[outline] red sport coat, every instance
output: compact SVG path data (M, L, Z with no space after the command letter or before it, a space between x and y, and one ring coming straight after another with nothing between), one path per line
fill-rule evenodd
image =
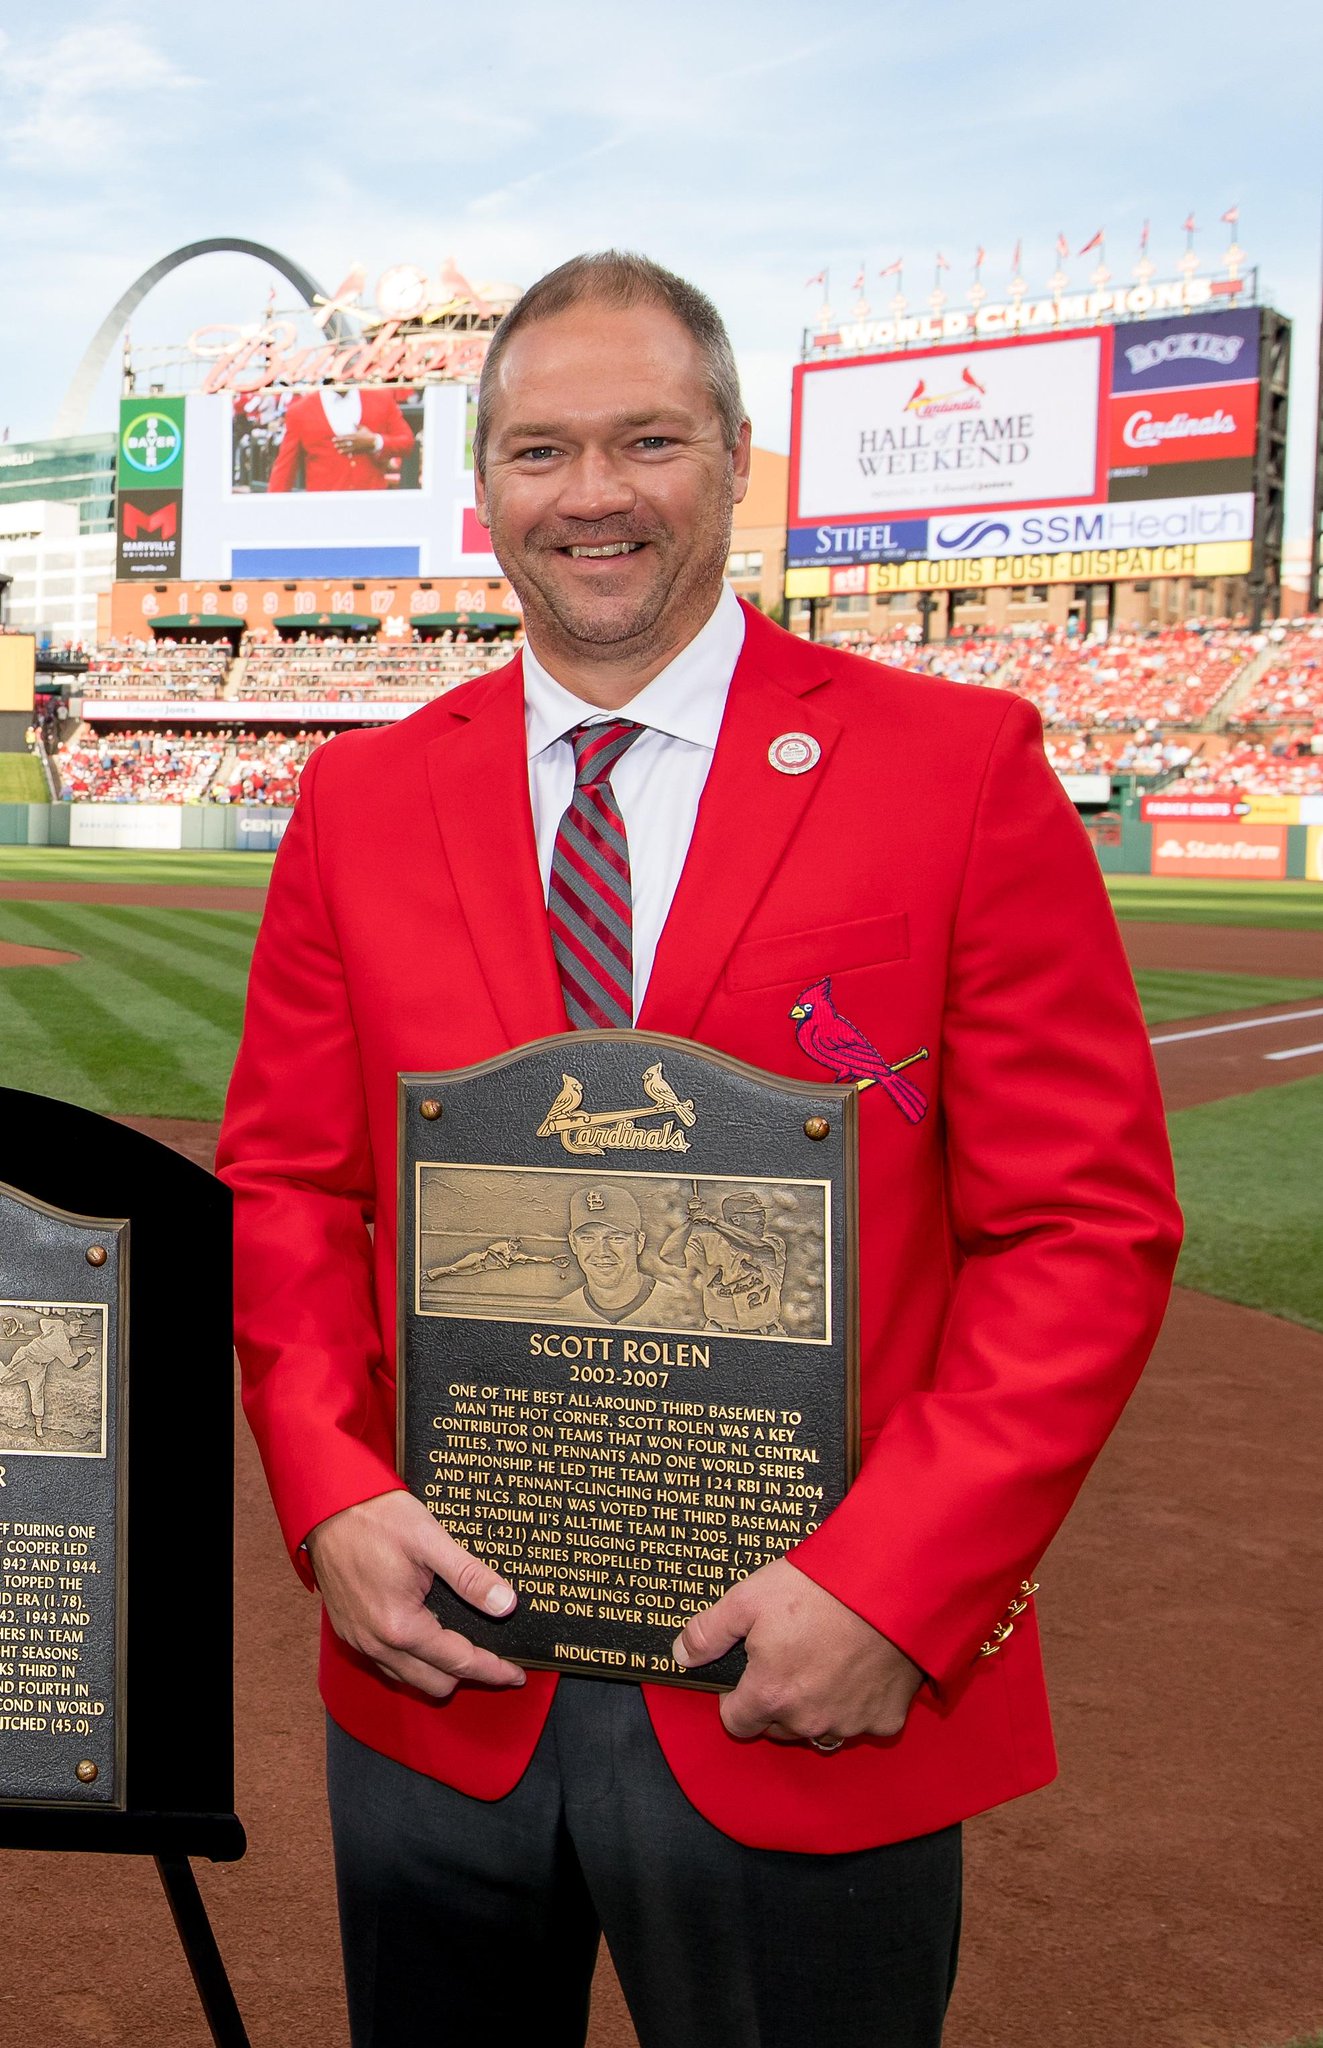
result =
M792 1554L797 1565L902 1647L929 1674L899 1738L853 1742L838 1753L725 1735L713 1694L645 1686L655 1733L686 1796L711 1822L743 1843L790 1850L847 1851L931 1830L1049 1781L1055 1765L1032 1603L1018 1598L1135 1383L1160 1324L1180 1232L1159 1095L1140 1011L1091 846L1043 753L1038 716L1017 697L913 675L800 641L746 610L746 636L687 858L639 1020L795 1078L823 1078L799 1047L788 1012L805 985L830 974L837 1006L890 1059L926 1045L931 1059L911 1071L932 1101L916 1125L876 1086L859 1096L863 1467L844 1503ZM221 1144L220 1170L236 1196L238 1337L247 1404L291 1554L325 1516L396 1485L393 1444L397 1073L468 1066L566 1026L538 874L528 788L519 659L386 729L340 736L313 756L273 874ZM479 1798L503 1797L528 1764L557 1680L535 1671L518 1693L462 1688L442 1706L382 1678L324 1628L321 1692L336 1722L375 1748ZM822 757L807 773L777 773L768 748L785 733L811 733Z
M283 438L268 482L268 493L288 492L294 489L299 455L304 459L303 489L310 492L379 490L387 488L387 470L392 459L403 457L414 447L414 435L391 392L362 388L360 427L382 437L383 446L377 454L342 456L334 447L335 437L317 392L293 399L286 412Z

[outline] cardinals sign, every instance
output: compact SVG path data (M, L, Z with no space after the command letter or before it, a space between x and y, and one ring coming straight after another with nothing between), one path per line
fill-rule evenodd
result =
M688 1041L617 1030L575 1031L455 1073L400 1077L400 1471L431 1513L519 1590L517 1610L497 1623L463 1609L469 1636L533 1667L719 1688L735 1682L743 1665L741 1650L691 1676L674 1663L670 1646L690 1615L819 1528L857 1471L856 1085L880 1085L912 1121L927 1107L921 1092L832 1011L826 986L807 1023L849 1085L795 1081L761 1072ZM438 1582L432 1604L445 1623L459 1620L454 1596Z

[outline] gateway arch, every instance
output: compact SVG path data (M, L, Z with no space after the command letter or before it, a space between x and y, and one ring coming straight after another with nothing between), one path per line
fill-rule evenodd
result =
M164 257L142 273L116 303L97 330L78 365L56 417L53 433L56 438L81 433L87 409L100 377L124 329L139 304L158 282L185 263L212 253L234 253L252 256L280 273L310 307L327 296L310 273L270 247L247 239L218 237L187 244ZM325 329L333 339L349 339L351 332L339 311L331 313Z

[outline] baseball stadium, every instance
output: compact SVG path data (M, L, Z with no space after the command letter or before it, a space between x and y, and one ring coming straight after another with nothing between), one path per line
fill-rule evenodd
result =
M1284 575L1282 506L1291 326L1259 293L1233 243L1217 274L1034 300L1021 277L1005 303L816 318L803 335L789 457L759 448L727 569L736 592L798 632L894 667L1024 696L1042 716L1047 753L1096 850L1134 974L1163 1093L1187 1231L1175 1296L1151 1366L1041 1573L1038 1601L1063 1774L967 1830L970 1925L946 2036L951 2048L1318 2048L1315 1703L1299 1655L1323 1561L1316 1464L1323 1421L1323 629L1316 549L1307 589ZM243 1018L247 971L274 861L307 758L347 729L390 723L510 657L522 640L518 602L474 516L474 380L513 286L397 264L373 287L356 271L334 292L259 244L193 244L152 265L112 311L74 379L56 434L24 469L0 468L0 1081L128 1123L209 1169ZM318 1614L290 1571L252 1441L236 1428L236 1803L250 1842L243 1862L199 1867L199 1882L252 2040L319 2048L344 2033L315 1667ZM4 1867L15 1928L66 1928L0 1989L5 2037L51 2044L203 2040L196 1996L146 1858L124 1858L112 1889L89 1858L11 1853ZM126 347L117 431L88 452L87 400L135 305L169 269L220 246L254 255L292 286L297 303L259 328L209 326L149 360ZM604 1951L594 1996L593 2048L631 2048L635 2033ZM70 595L52 562L91 561ZM981 458L1019 446L1006 475ZM0 1384L16 1427L23 1390Z

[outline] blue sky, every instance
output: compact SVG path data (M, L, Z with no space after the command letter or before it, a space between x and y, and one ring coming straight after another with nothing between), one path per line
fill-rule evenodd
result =
M1118 0L1108 9L840 0L833 6L682 0L632 10L615 0L506 0L383 11L328 0L312 11L286 0L233 0L222 10L69 0L0 29L0 239L8 316L0 330L0 421L16 439L46 433L80 354L103 315L142 268L180 243L226 233L271 243L333 287L356 260L372 279L392 262L434 269L450 253L469 277L525 282L575 250L614 243L640 248L696 279L727 315L759 441L786 446L790 371L804 324L822 296L804 280L829 263L840 308L862 256L872 273L903 254L910 300L927 294L936 249L952 260L948 290L963 292L976 245L989 250L983 279L997 297L1018 236L1031 286L1046 281L1060 230L1076 249L1101 225L1113 273L1128 273L1145 218L1162 275L1182 252L1181 220L1194 208L1207 260L1223 246L1222 210L1240 205L1240 237L1270 299L1296 320L1289 533L1307 532L1320 282L1319 76L1323 74L1323 13L1314 0L1280 0L1268 19L1225 0ZM173 340L202 321L254 318L269 279L243 258L212 257L177 274L142 305L134 340ZM106 377L92 424L109 425L114 386ZM1066 266L1081 286L1093 257ZM876 308L894 288L872 277Z

